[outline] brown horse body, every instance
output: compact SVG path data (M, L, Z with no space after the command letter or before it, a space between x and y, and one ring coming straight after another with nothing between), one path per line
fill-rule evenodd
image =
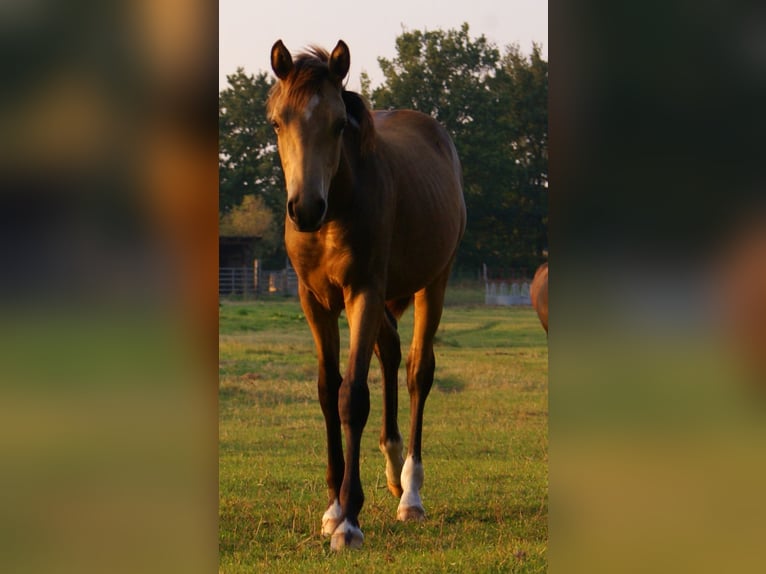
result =
M279 147L287 188L286 249L300 280L300 299L317 347L319 363L318 388L327 431L329 506L322 519L322 533L332 537L331 548L358 547L364 539L357 520L364 500L359 474L359 452L361 436L369 413L368 371L373 352L378 356L383 373L384 407L380 447L385 456L388 487L400 500L397 516L400 520L422 520L425 514L419 492L423 481L421 446L423 409L434 376L433 340L440 321L447 280L466 222L460 165L454 145L445 129L430 117L413 111L369 112L358 95L341 88L350 60L347 46L341 41L330 55L318 48L293 59L280 40L272 48L272 68L279 79L268 101L268 113L278 133ZM402 358L396 321L414 299L415 312L412 345L406 362L411 411L409 447L405 462L397 420L397 373ZM340 368L338 319L344 308L350 328L350 357L343 377Z
M548 263L546 262L539 266L535 274L530 287L530 296L532 304L536 311L543 327L548 333Z

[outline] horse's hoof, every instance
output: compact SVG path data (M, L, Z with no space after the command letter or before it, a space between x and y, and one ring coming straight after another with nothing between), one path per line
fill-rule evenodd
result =
M425 510L420 506L400 506L397 510L397 519L404 522L411 521L422 522L425 518Z
M335 530L332 534L331 541L331 550L338 551L348 548L361 548L364 538L362 531L358 528L352 525L345 519Z
M327 537L331 536L338 527L339 522L336 518L323 517L322 522L322 528L321 532L323 536Z
M397 498L401 498L402 494L403 494L403 490L400 484L394 484L388 481L387 485L390 492Z
M328 508L322 518L322 529L321 531L323 536L331 536L340 523L340 519L342 515L342 510L337 498Z

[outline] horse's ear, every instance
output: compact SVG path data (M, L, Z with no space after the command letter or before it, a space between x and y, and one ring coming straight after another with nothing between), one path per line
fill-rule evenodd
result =
M336 46L332 51L329 62L329 68L331 73L338 81L342 81L348 72L350 65L350 55L349 48L343 40L339 40Z
M284 45L282 40L278 40L273 46L271 52L271 62L272 68L276 76L281 80L285 80L289 74L293 67L293 62L290 53Z

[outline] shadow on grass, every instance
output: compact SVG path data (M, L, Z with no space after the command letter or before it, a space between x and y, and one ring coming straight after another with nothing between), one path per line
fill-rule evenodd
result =
M435 337L434 341L437 346L453 347L457 348L465 346L471 347L477 344L476 336L483 337L501 324L501 321L489 321L475 327L464 329L444 329Z
M455 393L463 391L466 385L462 380L452 376L448 376L446 377L439 377L434 379L434 384L439 391L446 393Z

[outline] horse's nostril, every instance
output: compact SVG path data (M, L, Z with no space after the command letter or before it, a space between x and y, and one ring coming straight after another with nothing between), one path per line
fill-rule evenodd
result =
M327 207L327 203L325 199L321 198L313 198L299 197L287 200L287 216L295 225L298 230L303 231L313 231L319 228L324 218Z

